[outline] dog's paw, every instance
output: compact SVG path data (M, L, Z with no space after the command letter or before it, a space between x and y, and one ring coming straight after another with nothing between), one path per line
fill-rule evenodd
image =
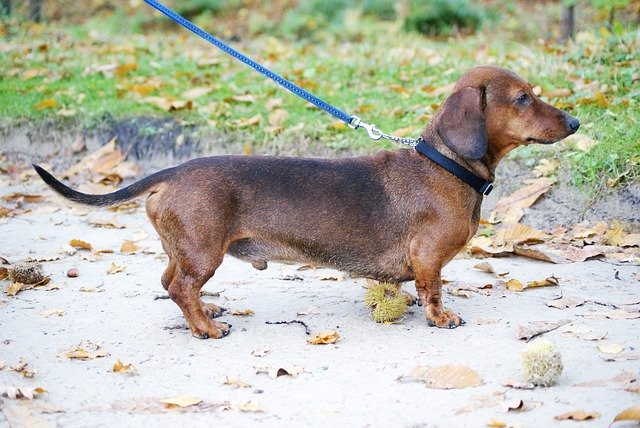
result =
M211 328L206 331L196 329L192 329L192 333L193 337L200 339L220 339L225 337L229 335L232 325L227 323L221 323L215 322L211 327Z
M436 315L427 316L427 322L430 327L446 328L451 329L458 327L466 323L464 320L454 313L449 311L442 311Z

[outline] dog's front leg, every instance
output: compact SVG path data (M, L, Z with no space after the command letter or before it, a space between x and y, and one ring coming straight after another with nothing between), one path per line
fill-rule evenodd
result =
M444 264L452 257L448 247L441 247L432 239L420 237L412 241L410 253L410 262L415 275L415 281L416 291L425 311L427 321L430 326L435 326L441 328L455 328L465 323L459 316L452 312L444 309L442 302L441 291L442 287L441 270Z

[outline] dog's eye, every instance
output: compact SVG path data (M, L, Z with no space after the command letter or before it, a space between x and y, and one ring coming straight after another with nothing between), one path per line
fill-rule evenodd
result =
M515 99L515 102L520 105L524 105L528 103L530 100L530 98L528 94L523 92Z

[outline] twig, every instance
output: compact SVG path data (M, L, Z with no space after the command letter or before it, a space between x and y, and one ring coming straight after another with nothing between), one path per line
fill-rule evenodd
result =
M293 320L289 321L266 321L265 323L270 325L283 324L298 324L302 325L305 329L305 333L306 335L310 335L310 330L308 326L307 326L305 322L298 320Z

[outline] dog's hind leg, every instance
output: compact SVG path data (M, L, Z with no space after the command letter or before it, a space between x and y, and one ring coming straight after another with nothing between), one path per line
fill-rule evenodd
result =
M228 324L214 321L210 319L213 313L223 313L216 305L204 305L200 298L200 289L214 273L223 258L220 256L218 261L212 264L213 260L207 260L208 269L205 271L199 271L183 264L177 264L175 274L169 286L168 291L170 297L181 309L194 337L203 339L212 338L221 338L228 335L231 326Z

